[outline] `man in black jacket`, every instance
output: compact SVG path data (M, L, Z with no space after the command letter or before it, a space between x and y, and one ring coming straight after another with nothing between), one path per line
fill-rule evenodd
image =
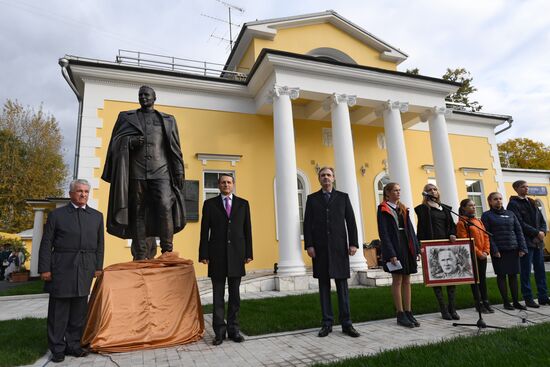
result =
M330 280L334 278L337 290L339 307L339 319L344 333L352 337L360 336L353 326L350 316L349 293L347 280L350 276L349 256L353 256L358 248L358 239L357 228L353 210L348 194L333 189L335 179L334 170L330 167L324 167L319 171L318 178L322 189L308 196L304 220L304 236L305 248L313 263L313 276L318 279L322 314L322 327L318 334L319 337L325 337L331 332L334 319L331 302L330 293L331 287Z
M229 338L235 342L243 342L244 338L239 332L238 314L240 306L240 288L241 277L245 275L245 265L252 261L252 239L250 209L248 201L233 194L234 178L228 174L221 174L218 179L220 194L203 202L199 252L199 261L208 265L208 275L211 279L213 289L213 327L215 334L214 346L222 343L226 336L226 331ZM227 278L229 298L228 300L227 325L224 320L224 296L226 278Z
M85 357L88 353L79 346L87 312L88 300L92 279L100 275L103 267L104 245L104 236L103 215L98 211L87 206L89 196L90 184L85 180L75 180L71 182L69 194L71 201L68 205L56 209L49 214L40 246L38 268L41 277L45 282L45 291L50 294L48 310L47 331L49 348L52 354L52 362L62 362L67 354L77 357Z
M537 288L539 304L546 305L550 305L550 301L548 296L544 260L544 243L547 227L544 219L534 200L527 197L529 187L526 181L522 180L518 180L513 183L513 187L518 196L511 196L507 208L515 214L521 225L528 250L528 253L520 259L520 279L522 295L528 307L536 308L540 307L534 300L530 282L531 269L533 266Z

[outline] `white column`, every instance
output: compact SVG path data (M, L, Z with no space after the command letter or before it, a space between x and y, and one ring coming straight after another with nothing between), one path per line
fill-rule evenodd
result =
M286 87L274 86L270 93L273 103L274 133L275 158L276 162L276 187L277 213L279 245L278 275L305 275L305 265L302 258L303 251L300 236L300 223L298 199L297 174L295 144L291 99L296 99L299 95L299 89Z
M408 208L413 208L413 200L407 156L401 114L408 110L408 103L396 101L388 101L377 111L377 115L383 116L384 122L384 127L387 151L388 167L389 174L391 181L399 183L401 190L401 202L405 204ZM410 211L412 221L415 222L414 211Z
M33 208L34 212L34 222L33 227L32 246L31 254L30 271L30 276L33 277L39 276L38 271L38 263L39 257L40 243L42 239L43 234L44 218L44 208Z
M364 257L362 247L364 240L361 211L359 197L359 190L357 181L351 125L348 105L350 107L356 104L356 96L343 94L334 94L328 98L326 107L331 109L332 128L332 132L335 160L335 173L337 189L348 194L353 208L357 224L359 248L355 255L350 257L350 266L353 271L367 270L366 260Z
M447 126L445 116L447 109L443 107L435 107L425 112L423 118L424 122L427 119L429 123L430 138L432 147L432 153L437 184L440 192L440 198L441 202L452 206L453 210L458 211L459 203L454 166L448 134Z

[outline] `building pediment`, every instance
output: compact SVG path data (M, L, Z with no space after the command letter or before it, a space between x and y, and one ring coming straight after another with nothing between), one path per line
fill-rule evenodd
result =
M327 11L297 16L272 19L245 23L226 64L227 70L245 69L253 64L263 47L317 56L325 56L322 52L326 52L326 56L334 58L338 61L345 61L335 56L339 51L358 64L381 67L395 70L396 65L406 60L407 54L346 19L334 11ZM352 39L356 42L353 46L341 44L335 47L329 43L332 38L343 36ZM312 43L306 40L313 38L308 34L313 32L321 35ZM369 57L352 57L361 53L373 56ZM297 38L302 38L300 43L295 42ZM377 58L379 64L372 64ZM294 30L291 36L289 30ZM317 50L317 54L313 51Z

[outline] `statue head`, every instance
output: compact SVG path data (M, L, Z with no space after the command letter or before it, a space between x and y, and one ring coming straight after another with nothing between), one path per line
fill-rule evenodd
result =
M140 105L142 109L152 109L156 100L156 94L153 88L145 85L140 87L138 94L138 98Z

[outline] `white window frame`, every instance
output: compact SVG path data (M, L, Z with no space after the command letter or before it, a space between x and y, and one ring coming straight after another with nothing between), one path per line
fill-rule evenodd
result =
M303 190L298 189L297 194L302 193L302 218L305 217L305 208L307 200L307 196L311 193L309 180L306 174L302 170L297 169L297 179L302 181ZM277 197L276 182L276 178L274 178L274 196L275 216L275 220L276 238L277 242L279 240L278 229L278 218ZM301 221L302 225L301 226L301 230L300 237L303 241L303 221Z
M467 179L463 182L465 182L467 197L470 199L475 196L480 198L481 206L481 211L483 212L487 210L487 206L486 206L484 190L483 180L479 179ZM468 182L473 182L471 183L479 182L481 190L481 191L470 192L467 189L471 184L469 186ZM477 211L476 209L476 213L477 215ZM477 205L476 208L478 208Z
M237 194L236 193L236 180L235 171L227 170L204 170L202 176L202 183L203 203L206 199L206 193L210 193L208 194L215 193L217 196L220 192L218 187L214 188L206 188L205 185L206 180L205 179L205 174L208 173L217 173L219 178L219 174L229 174L233 176L234 184L233 189L233 193Z
M375 199L376 207L377 209L381 202L380 196L381 197L383 198L383 190L379 190L378 185L381 180L387 176L388 180L390 179L389 175L386 171L382 171L375 177L374 182L374 189L373 191L375 195Z

